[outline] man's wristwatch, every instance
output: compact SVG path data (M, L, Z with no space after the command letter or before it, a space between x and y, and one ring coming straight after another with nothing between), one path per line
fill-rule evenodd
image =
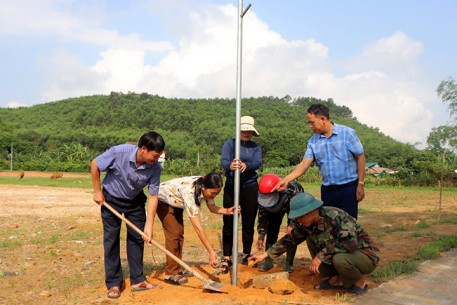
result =
M359 184L364 185L366 183L363 181L358 181Z

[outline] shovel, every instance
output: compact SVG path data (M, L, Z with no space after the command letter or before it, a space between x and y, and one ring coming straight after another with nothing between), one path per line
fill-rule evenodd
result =
M153 240L150 242L178 263L184 268L188 271L192 273L195 277L202 281L203 285L203 288L211 291L223 293L220 289L224 286L222 283L216 282L205 278L200 274L169 251L159 244ZM107 208L118 217L122 220L129 226L142 236L148 238L141 230L128 220L124 216L118 212L106 202L103 202L103 206Z

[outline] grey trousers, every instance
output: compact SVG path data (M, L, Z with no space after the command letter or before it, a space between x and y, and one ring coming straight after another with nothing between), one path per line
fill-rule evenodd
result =
M372 273L376 267L368 256L359 251L355 251L352 253L339 253L333 256L331 264L322 263L319 267L319 277L323 278L326 277L332 277L338 275L343 283L344 288L349 288L363 276ZM319 251L315 244L309 239L307 239L307 245L313 259Z

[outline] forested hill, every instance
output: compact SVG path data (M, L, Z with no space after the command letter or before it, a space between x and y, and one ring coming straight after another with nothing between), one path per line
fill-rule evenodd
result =
M154 130L162 134L166 142L167 160L181 160L182 164L198 164L208 167L218 166L222 144L227 139L235 137L235 119L236 103L234 99L169 99L155 95L130 93L126 94L112 92L109 96L101 95L74 98L27 107L12 109L0 108L0 129L1 169L10 168L7 156L10 146L14 147L15 168L27 170L89 170L88 163L92 157L113 145L137 140L146 131ZM297 164L303 156L307 141L312 133L306 122L306 111L310 104L319 102L329 106L332 120L337 123L349 126L356 130L364 146L368 160L386 167L396 168L405 166L419 152L412 145L400 143L372 128L357 121L348 107L336 105L331 99L326 101L313 98L291 98L260 97L258 98L243 98L242 103L242 115L249 115L255 117L255 125L261 136L253 139L262 146L265 166L288 166ZM79 161L82 165L76 166Z

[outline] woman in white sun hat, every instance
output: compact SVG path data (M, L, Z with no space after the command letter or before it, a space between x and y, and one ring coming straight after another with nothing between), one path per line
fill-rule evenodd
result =
M235 139L227 140L222 147L221 158L221 164L225 171L226 181L224 189L223 202L224 208L231 208L234 204L234 174L236 169L240 169L240 186L239 201L241 213L242 235L243 255L242 264L247 265L253 243L255 228L254 229L258 208L258 184L257 180L258 176L256 171L260 166L262 162L262 152L260 146L250 139L254 136L260 136L254 125L254 118L250 116L241 116L240 135L240 159L235 159ZM223 216L223 227L222 238L223 248L222 273L228 273L232 264L231 261L233 242L233 216Z

